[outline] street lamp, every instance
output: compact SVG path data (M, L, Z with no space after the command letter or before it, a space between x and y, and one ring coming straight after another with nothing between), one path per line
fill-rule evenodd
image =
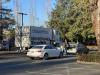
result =
M22 30L24 23L23 25L23 21L24 15L28 15L24 13L17 13L21 15L22 19L22 26L20 28L20 50L22 50L23 49L22 44Z

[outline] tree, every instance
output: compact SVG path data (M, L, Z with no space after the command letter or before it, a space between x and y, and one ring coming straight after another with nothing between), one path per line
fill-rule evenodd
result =
M68 18L71 23L70 24L69 32L66 34L71 40L75 40L77 37L77 41L78 40L82 42L85 42L88 38L91 33L93 33L92 29L92 25L91 18L90 16L88 6L89 8L89 4L88 0L73 0L73 7L72 5L71 9L69 9L70 12L68 14ZM81 40L80 38L81 36ZM77 34L79 35L76 35Z
M9 32L11 32L10 28L13 27L14 23L15 25L15 21L12 13L11 14L11 9L7 9L2 6L2 3L9 2L11 0L1 0L0 3L1 4L0 7L0 46L2 44L3 45L6 39L6 42L9 42L9 39L7 39L12 37L13 36L9 34L12 34ZM8 35L9 35L9 36L8 37Z
M100 0L89 0L90 2L90 7L91 17L94 29L95 33L98 46L98 50L100 51Z
M53 10L51 14L51 17L48 23L50 25L48 26L59 31L61 35L62 40L65 41L65 46L69 46L68 40L66 36L67 35L65 35L68 30L69 26L65 24L67 23L65 19L66 15L66 11L65 13L66 9L68 9L67 7L65 10L66 4L68 7L68 2L70 2L70 0L65 1L67 0L57 0L57 4L56 9ZM70 6L70 5L69 4L69 6Z
M92 26L91 16L89 12L89 1L87 0L57 0L57 4L56 8L52 11L51 16L51 17L48 23L49 23L49 26L56 29L60 31L61 35L62 38L66 38L65 37L71 41L77 41L77 40L81 42L86 42L89 37L90 34L93 33Z

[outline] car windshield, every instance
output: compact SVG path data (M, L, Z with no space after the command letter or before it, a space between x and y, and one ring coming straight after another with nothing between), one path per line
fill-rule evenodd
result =
M76 48L76 45L70 45L71 48Z
M34 46L31 48L36 48L41 49L44 47L42 46Z

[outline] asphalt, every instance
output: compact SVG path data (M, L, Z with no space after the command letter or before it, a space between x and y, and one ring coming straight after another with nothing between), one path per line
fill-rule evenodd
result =
M67 56L63 58L59 59L53 58L55 59L43 60L31 60L27 57L23 56L15 56L12 58L11 59L9 55L9 59L2 59L0 62L0 75L100 75L100 65L98 64L80 64L76 62L76 57L74 56Z

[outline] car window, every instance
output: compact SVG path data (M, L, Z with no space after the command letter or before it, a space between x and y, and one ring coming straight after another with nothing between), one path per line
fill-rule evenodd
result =
M52 46L51 45L52 49L56 49L54 48L56 47Z
M45 49L51 49L50 46L46 46Z
M54 49L56 48L51 45L49 45L44 48L46 49Z
M76 48L76 45L70 45L69 49Z
M31 48L37 48L42 49L44 47L42 46L34 46Z

